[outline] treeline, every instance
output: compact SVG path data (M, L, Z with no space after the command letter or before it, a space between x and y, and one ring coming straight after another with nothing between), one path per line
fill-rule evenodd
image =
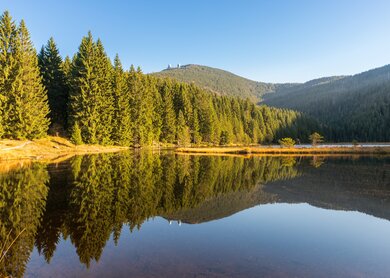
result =
M95 41L90 33L82 39L78 51L71 60L68 56L63 60L52 37L36 56L34 49L24 22L17 27L7 11L0 18L0 60L1 65L0 74L0 137L22 139L40 138L48 133L69 136L75 144L111 144L129 146L139 146L150 145L161 142L183 145L204 143L208 144L255 143L276 142L280 135L306 139L311 132L317 128L315 122L294 111L257 106L248 100L219 96L195 86L168 79L143 74L140 68L124 70L117 54L112 64L105 51L102 43L99 39Z
M247 159L242 157L221 157L158 155L148 152L137 152L118 155L108 154L76 157L62 164L45 166L39 163L0 174L0 206L0 242L5 243L20 234L19 238L0 262L0 276L22 277L34 245L49 263L55 253L56 247L61 238L70 239L76 250L81 262L88 266L91 262L100 258L104 248L111 235L117 243L125 225L129 230L140 229L142 224L152 217L170 214L183 209L195 208L207 200L232 192L247 192L253 190L260 183L293 178L300 174L298 168L290 163L285 164L285 158L264 157ZM231 202L225 204L227 211L231 211ZM273 202L271 194L268 199Z

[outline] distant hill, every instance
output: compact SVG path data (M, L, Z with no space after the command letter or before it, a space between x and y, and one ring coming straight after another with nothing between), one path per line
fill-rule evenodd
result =
M239 76L227 71L206 66L190 64L176 68L166 69L160 72L154 73L152 74L161 77L170 77L177 80L188 83L194 83L201 87L209 90L221 95L235 96L243 98L248 98L255 102L259 101L263 95L274 91L277 84L259 82L250 80Z
M223 70L199 65L187 65L176 68L168 69L152 74L163 77L170 77L188 83L194 83L201 87L208 89L221 95L235 96L250 99L254 102L260 103L279 108L286 108L296 110L309 115L319 121L322 127L321 131L328 141L350 141L355 140L362 141L390 141L390 65L371 70L351 76L335 76L319 78L303 83L285 83L277 84L253 81Z
M264 96L269 96L276 92L280 94L301 89L324 84L343 78L344 76L325 77L309 81L305 83L271 83L255 81L245 78L224 70L200 65L190 64L187 65L165 69L160 72L152 73L152 75L163 77L169 77L187 83L194 83L199 86L221 95L234 96L244 98L248 98L255 102L258 102L262 100Z
M324 78L307 82L303 84L288 88L277 88L273 94L268 94L263 97L263 103L272 106L297 110L310 115L320 121L324 125L324 130L327 134L328 139L338 141L349 141L355 139L359 141L390 141L390 65L386 66L351 76L340 76Z

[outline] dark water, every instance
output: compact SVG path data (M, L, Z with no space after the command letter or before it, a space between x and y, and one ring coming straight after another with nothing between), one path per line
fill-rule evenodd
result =
M182 156L171 154L125 153L78 157L56 165L35 164L0 173L0 250L5 243L17 238L4 257L0 259L0 275L35 277L390 277L390 158L380 157L311 157L307 158L269 157Z

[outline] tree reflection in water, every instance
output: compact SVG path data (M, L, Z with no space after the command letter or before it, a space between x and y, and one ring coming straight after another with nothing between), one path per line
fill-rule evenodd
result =
M69 238L76 249L80 261L88 267L93 260L98 261L111 235L117 244L123 225L127 225L131 231L141 228L142 224L150 218L157 216L194 223L213 218L219 218L256 204L288 200L285 194L288 181L299 177L305 172L313 173L326 166L327 162L317 169L310 165L320 166L318 161L325 162L317 157L314 164L312 160L289 157L263 157L199 156L167 154L154 154L148 151L135 153L105 154L75 157L68 161L55 165L46 166L38 163L0 174L0 203L1 209L0 242L4 242L10 230L13 238L22 230L25 230L6 255L0 266L1 274L18 277L23 275L27 261L35 244L39 253L49 262L55 253L56 247L61 238ZM271 182L275 186L267 189L264 185ZM278 188L277 181L282 184Z

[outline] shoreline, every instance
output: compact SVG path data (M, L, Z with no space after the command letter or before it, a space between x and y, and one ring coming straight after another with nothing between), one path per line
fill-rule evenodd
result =
M28 161L41 161L50 163L54 163L65 160L76 155L81 155L119 152L134 149L130 147L93 145L75 145L65 138L61 137L49 136L45 138L34 140L10 140L6 139L0 140L0 163L3 164ZM363 155L390 155L390 143L382 143L375 145L371 145L368 142L367 145L352 146L340 145L321 145L317 146L299 145L287 148L274 145L270 146L221 146L209 147L205 146L197 147L179 147L172 145L153 147L144 147L155 149L169 149L178 154L217 155L241 155L250 156L255 155L280 156L285 156L298 155L302 156L319 155L352 155L356 154Z
M34 140L10 140L6 139L0 140L0 162L3 164L18 161L31 161L56 162L65 160L76 155L81 155L102 153L117 152L128 150L131 148L127 147L92 145L82 145L76 146L66 139L61 137L48 136L46 138Z
M251 147L187 147L177 148L175 152L181 154L185 153L188 154L223 154L256 155L287 155L291 154L302 155L333 154L373 154L390 155L390 145L385 145L383 146L372 147L358 146L354 146L348 147L344 146L336 147L292 147L288 148L276 147L253 146Z

